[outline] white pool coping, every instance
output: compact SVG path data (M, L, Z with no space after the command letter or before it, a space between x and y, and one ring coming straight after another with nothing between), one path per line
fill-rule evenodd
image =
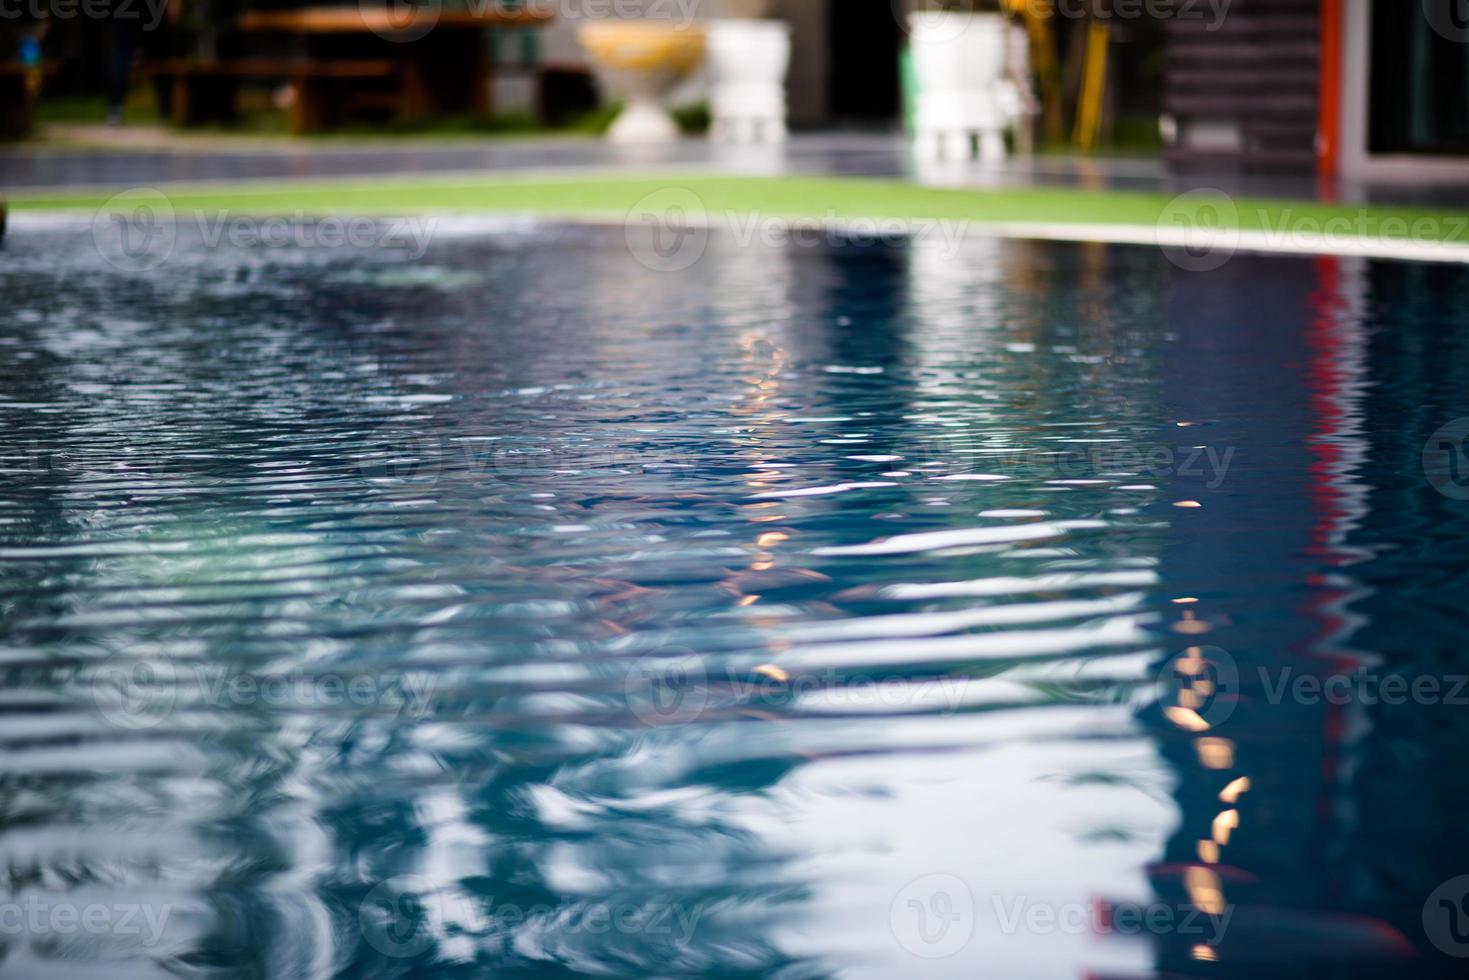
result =
M1192 228L1125 224L1080 222L1071 223L883 218L812 219L771 215L758 218L768 227L826 232L849 240L866 236L917 237L937 234L946 241L969 239L1003 239L1134 245L1161 248L1182 267L1204 272L1223 265L1234 253L1267 255L1352 257L1469 265L1469 243L1377 236L1328 234L1314 231L1224 230L1206 236ZM624 212L474 211L426 209L420 213L433 219L436 233L465 235L564 223L619 227L641 219ZM14 247L14 237L27 231L90 225L96 213L90 209L24 210L10 211L7 247ZM679 224L684 227L739 229L742 214L682 214ZM402 218L403 214L383 213L381 218Z

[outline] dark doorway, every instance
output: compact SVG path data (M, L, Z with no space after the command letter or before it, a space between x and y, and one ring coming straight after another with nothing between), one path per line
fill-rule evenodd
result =
M899 59L901 33L894 0L828 0L827 9L830 64L830 115L834 121L864 124L891 124L898 119L900 104Z
M1469 19L1460 0L1435 0L1406 6L1378 1L1372 4L1369 135L1370 151L1376 153L1469 154L1469 42Z

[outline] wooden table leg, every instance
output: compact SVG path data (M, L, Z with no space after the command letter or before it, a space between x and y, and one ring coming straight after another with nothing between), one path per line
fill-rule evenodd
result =
M289 131L294 134L304 134L322 131L325 125L327 115L325 103L326 94L324 81L304 76L299 76L292 79L290 83L293 89L293 96L289 117Z
M192 84L190 77L181 73L176 73L171 76L171 83L172 91L170 101L171 118L174 125L180 127L188 126L191 122Z
M493 89L494 81L493 64L486 39L479 38L479 45L471 67L472 88L471 111L475 115L487 117L493 113L496 103L495 93Z
M409 59L403 62L401 77L401 107L400 112L402 121L412 123L420 121L428 116L433 107L433 100L421 66L415 60Z

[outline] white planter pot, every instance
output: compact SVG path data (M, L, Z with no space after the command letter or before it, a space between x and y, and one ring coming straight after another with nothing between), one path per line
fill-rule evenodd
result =
M696 27L682 28L666 22L605 20L587 23L580 28L578 37L608 88L626 98L625 108L610 128L608 138L611 142L632 144L673 142L679 138L679 129L663 104L664 97L673 86L695 69L705 55L706 43L704 31Z
M910 17L910 47L918 87L915 126L918 155L935 159L969 159L977 153L981 159L992 160L1005 156L1004 131L1011 117L1014 96L1005 77L1008 25L1003 15L944 12L923 12Z
M621 89L626 93L625 106L608 130L606 138L610 142L620 144L672 143L679 141L680 135L678 125L663 104L662 94L668 86L668 82L648 73L627 73L618 76Z
M717 141L745 143L778 142L785 140L787 111L785 81L791 54L791 29L781 21L746 19L720 19L708 23L708 52L711 86L712 138Z

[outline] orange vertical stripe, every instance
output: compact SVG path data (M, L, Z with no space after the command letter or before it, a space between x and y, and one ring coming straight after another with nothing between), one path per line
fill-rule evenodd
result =
M1320 43L1317 158L1319 176L1334 176L1338 167L1340 134L1342 51L1342 0L1321 0L1320 25Z

